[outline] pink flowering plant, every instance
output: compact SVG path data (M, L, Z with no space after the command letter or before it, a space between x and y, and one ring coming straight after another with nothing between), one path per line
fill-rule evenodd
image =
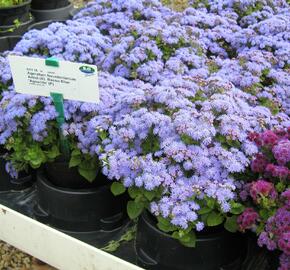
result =
M254 133L250 134L249 138L256 143L260 151L255 156L251 163L250 169L254 176L254 180L245 184L240 194L241 199L246 202L247 207L238 218L237 221L240 231L252 230L258 235L258 246L266 246L268 250L279 250L283 253L280 258L280 270L289 269L290 264L289 260L290 250L290 191L289 187L290 171L290 130L288 127L288 131L281 130L275 131L268 130L261 133Z

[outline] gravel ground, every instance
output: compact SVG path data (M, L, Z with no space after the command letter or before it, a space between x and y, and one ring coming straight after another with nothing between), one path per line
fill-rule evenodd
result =
M58 270L56 269L51 267L30 256L11 246L1 241L0 242L0 270Z

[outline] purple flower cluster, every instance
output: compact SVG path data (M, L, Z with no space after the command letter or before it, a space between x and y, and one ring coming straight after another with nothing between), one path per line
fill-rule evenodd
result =
M290 251L290 198L289 179L290 175L289 150L290 128L287 129L273 131L267 130L261 133L253 133L249 134L249 139L255 142L260 151L251 162L251 169L254 174L252 177L259 175L257 180L244 184L243 188L240 194L241 199L249 206L238 218L239 229L242 231L249 229L255 230L259 238L257 243L261 246L265 245L270 250L279 249L282 253L280 260L280 270L285 269L289 266L289 261L285 258L289 257Z
M51 24L46 28L40 31L38 30L33 30L26 33L21 41L15 47L13 52L20 53L24 55L40 57L48 57L52 56L69 61L74 61L100 65L105 55L105 52L111 48L111 42L109 38L104 37L92 23L90 19L82 19L74 21L67 21L64 23L55 23Z
M286 206L282 208L278 209L276 214L268 219L266 224L265 229L260 235L257 243L261 246L266 245L269 250L273 250L279 248L286 256L290 256L290 210Z
M252 208L246 208L242 214L238 217L237 222L239 226L239 229L244 232L245 230L249 229L253 229L256 227L256 223L259 217L258 213Z
M240 186L233 175L244 172L250 163L250 158L258 153L257 141L270 146L279 163L269 167L268 160L260 153L251 165L255 172L268 171L272 176L285 177L286 172L282 168L289 159L288 142L276 139L277 133L262 132L266 129L283 130L290 125L289 113L290 107L289 60L286 56L289 50L289 28L284 22L289 18L286 2L278 1L275 9L264 0L266 7L260 7L260 1L203 1L195 1L194 5L179 13L162 5L159 0L115 1L96 0L90 3L75 16L74 20L63 23L54 23L42 31L34 30L27 32L12 53L38 57L56 56L60 59L96 64L101 71L99 77L101 104L95 104L65 101L65 113L66 123L63 127L64 133L71 143L85 153L102 160L104 174L119 181L127 188L138 188L150 202L147 206L156 216L168 219L177 229L184 230L190 228L201 230L208 225L200 213L207 201L213 210L225 215L231 211L231 205L237 198L236 189ZM56 114L50 98L40 98L17 94L11 86L9 91L4 91L0 106L0 143L10 148L17 133L32 137L37 146L46 151L48 146L54 144L57 131L55 123ZM5 58L0 58L0 80L5 84L12 80ZM254 189L257 198L275 193L259 184Z

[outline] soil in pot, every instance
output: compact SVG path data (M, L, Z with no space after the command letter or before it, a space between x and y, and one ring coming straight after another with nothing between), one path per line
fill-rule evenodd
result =
M32 0L31 7L33 9L39 10L43 10L56 9L68 6L70 4L68 0Z
M28 188L32 186L33 182L33 176L25 173L20 173L19 177L18 179L14 179L7 173L5 168L6 162L6 160L2 157L0 157L0 175L1 173L0 182L0 192L17 191L23 190Z
M167 234L159 230L156 226L156 221L151 214L145 212L139 219L137 232L136 249L138 260L138 265L146 269L159 270L190 270L194 269L203 270L217 270L219 269L236 270L240 269L244 254L245 256L246 244L244 238L237 234L233 234L226 231L222 228L215 228L210 231L197 234L196 248L188 248L182 245L176 240L172 238Z
M21 40L21 36L7 36L3 37L0 37L0 53L5 51L9 50L9 51L14 49L15 45Z
M15 20L17 20L21 22L25 22L29 20L30 16L29 11L30 13L30 8L31 0L26 0L28 1L24 1L24 3L17 5L6 7L0 7L0 25L3 26L13 25Z
M98 183L95 187L87 189L82 188L80 189L62 188L51 183L45 172L39 171L37 177L37 190L38 204L35 210L35 214L39 220L59 229L69 232L86 232L102 230L112 230L121 227L125 218L126 200L126 196L122 196L114 197L110 190L110 184L108 180L106 181L104 177L99 177L94 181ZM59 168L53 168L54 172L52 173L60 172ZM63 173L59 178L66 177ZM81 180L85 182L87 180Z

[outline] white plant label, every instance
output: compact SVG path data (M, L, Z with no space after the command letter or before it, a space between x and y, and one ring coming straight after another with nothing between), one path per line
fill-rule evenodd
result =
M98 71L96 66L65 61L59 61L59 67L47 66L44 59L21 56L9 55L9 61L10 65L16 92L26 94L44 96L50 96L51 92L63 94L64 99L86 102L99 103Z

